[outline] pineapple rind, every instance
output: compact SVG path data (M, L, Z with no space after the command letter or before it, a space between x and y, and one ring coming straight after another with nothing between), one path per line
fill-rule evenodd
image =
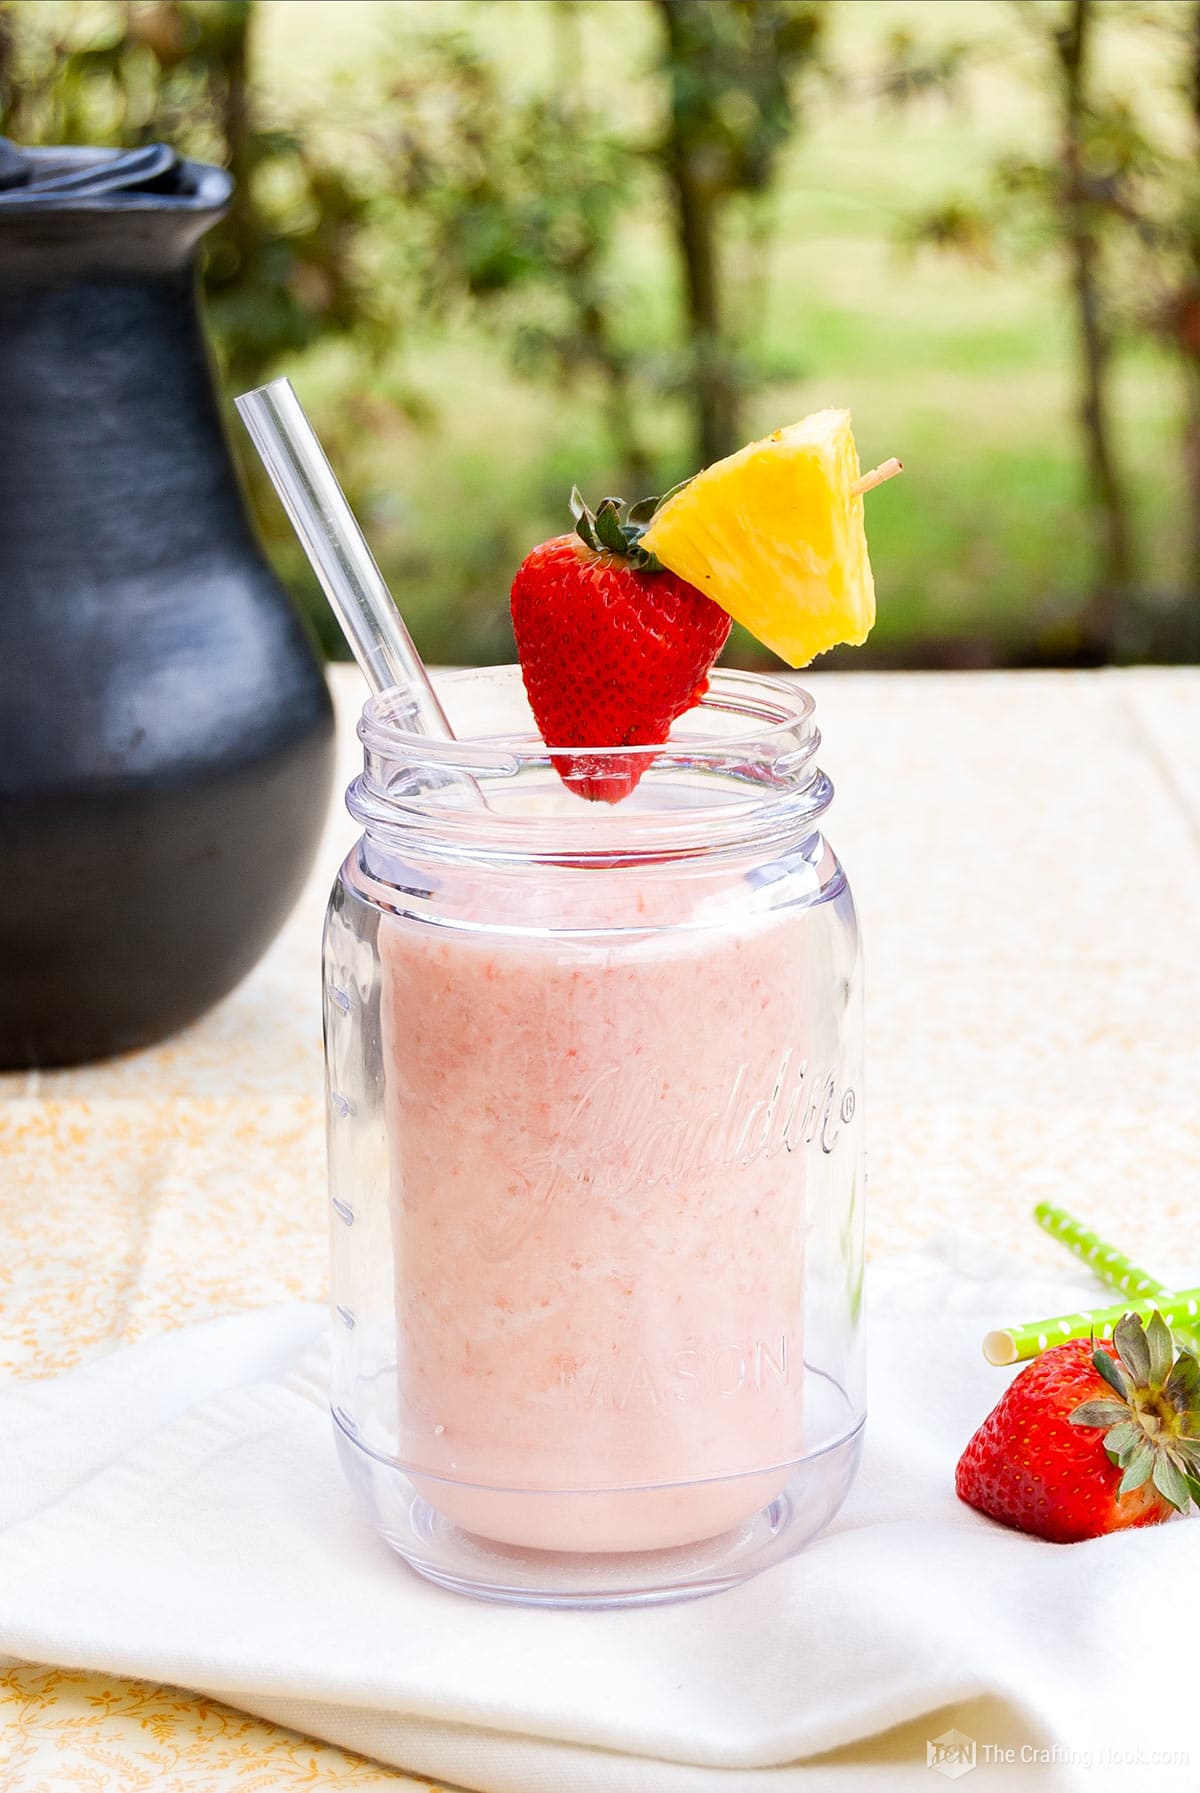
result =
M792 667L800 667L837 644L861 645L875 620L875 597L865 535L863 498L849 492L860 471L848 411L825 410L749 445L707 468L664 505L642 537L642 544L672 571L703 591Z

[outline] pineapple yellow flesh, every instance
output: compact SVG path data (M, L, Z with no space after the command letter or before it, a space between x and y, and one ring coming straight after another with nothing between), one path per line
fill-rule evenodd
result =
M660 508L640 541L665 566L706 594L792 667L800 667L836 644L862 644L875 621L875 594L865 535L863 498L851 490L860 473L849 412L829 408L755 442L703 470Z

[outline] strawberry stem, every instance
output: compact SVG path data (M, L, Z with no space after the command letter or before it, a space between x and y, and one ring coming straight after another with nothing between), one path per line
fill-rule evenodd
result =
M620 497L604 497L593 513L575 485L570 494L570 509L575 522L575 532L588 548L597 553L611 555L626 561L639 572L652 573L664 571L662 564L654 555L640 547L640 539L661 501L657 498L643 500L624 515L625 507Z

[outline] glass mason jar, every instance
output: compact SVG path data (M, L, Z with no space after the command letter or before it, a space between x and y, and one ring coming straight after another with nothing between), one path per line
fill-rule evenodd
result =
M347 802L365 831L340 871L329 906L324 959L332 1238L333 1413L340 1456L376 1527L415 1569L441 1584L489 1598L553 1604L621 1604L713 1592L791 1554L837 1510L856 1468L863 1419L860 949L848 882L820 828L833 788L818 766L813 699L792 684L723 670L662 749L548 750L538 737L515 666L452 675L441 688L456 741L424 738L402 690L369 701L358 729L366 755ZM642 774L624 802L585 801L559 778L591 792Z

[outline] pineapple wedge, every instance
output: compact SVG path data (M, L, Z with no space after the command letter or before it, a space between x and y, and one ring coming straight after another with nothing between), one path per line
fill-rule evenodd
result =
M697 587L792 667L801 667L837 643L862 644L875 621L875 593L865 534L863 498L850 490L860 471L848 410L826 409L745 447L700 472L659 509L642 535L640 544L670 570Z

